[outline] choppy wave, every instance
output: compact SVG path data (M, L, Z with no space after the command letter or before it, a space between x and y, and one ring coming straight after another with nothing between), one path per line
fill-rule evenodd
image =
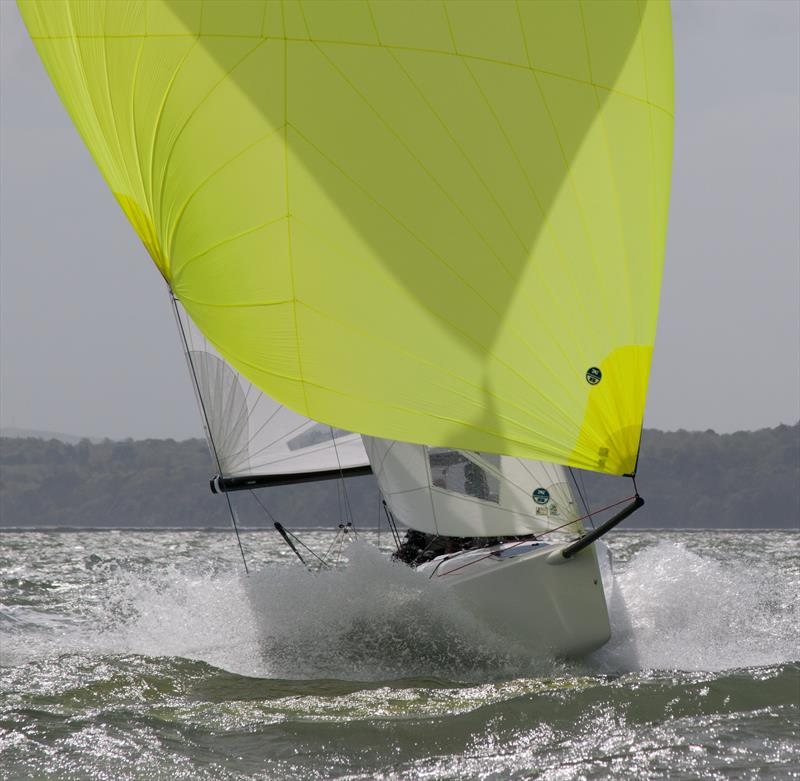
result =
M491 675L542 674L555 669L552 662L515 656L457 605L446 588L392 562L370 544L355 544L350 550L348 568L311 575L298 566L271 564L245 578L217 563L211 567L201 561L154 561L145 555L124 558L87 555L81 565L90 576L74 584L55 585L46 579L16 578L16 602L2 611L5 636L1 656L7 663L65 651L188 657L246 675L290 678L315 677L374 679L427 675L457 678ZM770 558L736 563L698 554L675 542L661 542L634 553L618 571L611 606L613 641L582 664L586 669L617 673L647 669L718 670L781 663L796 659L797 589L790 569L774 567ZM60 597L67 609L52 609ZM44 606L31 596L40 593Z
M767 556L757 562L742 560L726 561L692 552L681 544L662 542L636 553L617 577L618 588L611 605L612 641L595 656L604 668L620 671L650 669L719 670L780 663L798 659L798 588L790 570L779 567Z
M197 661L170 657L69 655L30 662L4 677L5 702L0 719L0 749L6 778L169 779L382 779L639 778L664 779L796 777L800 756L793 725L797 715L796 692L800 668L791 664L714 674L666 672L612 676L566 674L461 685L430 678L368 684L335 680L291 681L239 676Z
M619 534L612 542L619 562L611 609L614 636L607 646L581 662L563 663L515 655L459 608L445 588L393 563L369 544L350 548L348 568L312 576L290 560L274 538L256 535L246 540L254 575L236 575L236 552L224 537L184 534L85 535L4 535L0 565L0 662L0 761L8 778L222 779L527 778L561 779L623 777L669 778L792 777L800 773L800 754L795 733L800 668L797 664L798 537L785 534Z

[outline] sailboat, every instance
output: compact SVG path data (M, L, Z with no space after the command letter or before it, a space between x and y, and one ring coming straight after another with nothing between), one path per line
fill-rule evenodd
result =
M417 564L418 575L444 582L477 617L525 648L563 655L586 654L609 639L607 556L600 538L642 505L635 479L656 324L667 224L673 124L671 20L667 0L529 2L238 0L18 1L21 14L54 85L100 170L169 288L217 471L211 489L225 497L236 525L231 493L285 483L374 472L390 518L446 546ZM575 499L575 468L628 477L633 490L596 529L583 525L593 513Z

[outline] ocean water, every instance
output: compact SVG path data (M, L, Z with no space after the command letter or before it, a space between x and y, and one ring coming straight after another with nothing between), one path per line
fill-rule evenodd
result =
M274 532L243 534L252 575L245 577L230 533L125 531L57 533L9 531L0 535L0 777L11 779L700 779L800 779L798 597L800 593L800 535L783 532L616 532L609 536L618 580L611 609L615 636L606 647L578 663L516 656L463 615L441 587L386 559L389 539L368 532L345 550L346 568L313 576L304 571ZM333 537L328 531L300 535L314 550L325 551Z

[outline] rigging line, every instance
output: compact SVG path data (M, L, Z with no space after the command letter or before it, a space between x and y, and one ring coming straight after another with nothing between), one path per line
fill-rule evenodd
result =
M332 566L329 561L332 557L332 552L337 543L339 547L337 552L336 565L338 565L340 561L343 544L348 532L353 525L349 523L340 523L337 532L324 556L325 559L328 566Z
M392 529L396 547L398 550L401 548L402 544L400 533L397 526L396 520L390 510L388 516L390 520L392 525Z
M337 565L339 565L341 561L342 554L344 547L345 540L348 539L348 534L351 527L352 529L352 524L348 524L343 528L338 551L337 558Z
M322 566L330 567L329 563L322 558L317 554L307 545L294 533L284 527L282 527L287 534L293 538L293 540L303 547L304 549L320 562L320 570Z
M586 505L590 508L591 503L585 483L585 476L583 471L581 471L578 476L580 481L581 488L586 498ZM594 527L594 522L593 517L590 519L593 529Z
M638 444L637 448L636 457L633 470L630 474L624 476L629 476L633 478L635 483L635 479L638 469L639 457L640 457L642 441L643 429L643 420L640 426L640 431Z
M380 492L376 492L377 506L377 546L380 550L381 529L381 525L382 521L380 509L380 503L381 497Z
M591 519L592 514L589 507L587 500L575 475L573 467L567 467L584 509L585 517ZM576 521L582 519L577 519Z
M586 515L573 520L571 520L557 527L539 533L538 538L556 531L557 531L570 525L586 519L624 503L637 498L633 495L606 506Z
M392 529L395 541L396 546L399 551L402 546L402 542L396 520L390 509L388 512L388 517L392 525Z
M236 518L236 514L230 496L226 491L225 496L230 516L237 542L239 548L246 574L249 574L249 571L246 560Z
M253 455L259 455L270 448L277 443L286 441L289 437L312 421L308 418L297 413L298 417L302 418L301 422L289 431L281 434L277 437L261 447L259 450L254 452ZM281 404L267 421L255 432L254 437L264 429L269 421L281 410L285 409L291 412L287 406Z
M283 527L285 532L288 534L323 565L327 566L327 563L317 554L311 549L298 537L290 530ZM253 489L249 489L250 494L272 522L277 523L275 517L260 499Z
M330 544L323 557L326 562L326 564L328 560L335 545L341 530L341 524L340 527Z
M346 533L345 528L347 527L342 526L339 530L336 539L338 543L336 554L335 567L339 565L341 560L341 556L345 535Z
M339 541L342 530L341 524L329 547L325 554L325 559L333 569L335 566L333 560L334 556L333 551Z
M436 533L439 537L439 531L433 492L433 480L432 469L430 461L430 448L426 445L420 445L426 472L426 484L424 487L428 491L431 507L431 513Z
M349 516L349 521L353 528L354 533L357 535L357 531L355 525L355 521L350 502L345 481L345 477L338 451L338 448L336 442L336 438L333 427L329 426L333 446L340 475L342 490L344 494L344 499L345 507Z
M590 517L595 514L608 510L635 498L635 496L630 496L615 503L602 508L586 516L579 518L574 521L569 521L562 525L538 534L539 535L531 535L534 541L548 534ZM454 573L493 556L495 553L493 552L481 557L465 563L457 567L437 575L437 577L442 577ZM520 545L532 541L529 539L523 539L507 547L503 550L510 550ZM434 570L430 577L431 579L438 570L439 566L448 559L444 559Z
M519 484L513 480L503 471L502 466L497 466L488 461L478 452L459 450L467 459L495 477L520 491L527 496L529 492ZM520 458L511 457L516 461L520 463L530 477L536 482L538 481L527 468ZM546 464L542 463L545 468L544 473L552 485L558 482L549 472L546 468Z
M442 577L454 573L481 561L496 555L497 552L491 552L477 559L475 559L438 575L436 577ZM525 543L536 542L537 538L535 534L530 536L516 542L503 549L502 551L511 550ZM449 559L444 559L434 570L429 579L438 571L440 565Z
M192 360L188 342L178 306L178 302L172 290L168 288L185 355L192 379L193 385L200 408L204 426L209 444L220 475L222 475L221 463L212 434L210 423L205 405L201 393L194 364ZM225 492L226 501L231 521L246 574L250 574L240 536L234 508L230 496Z
M324 560L299 538L296 534L289 530L284 528L284 530L300 545L308 552L313 556L320 561L321 566L326 566L330 567L329 563Z
M394 542L397 548L400 549L400 541L395 522L385 500L379 492L379 498L383 507L387 519L387 523Z

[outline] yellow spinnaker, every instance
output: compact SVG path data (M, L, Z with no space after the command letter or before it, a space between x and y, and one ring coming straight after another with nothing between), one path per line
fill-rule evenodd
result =
M659 0L467 2L134 0L19 0L22 16L56 88L112 190L158 267L194 321L230 363L269 395L316 420L381 437L521 456L613 473L629 473L635 466L655 332L667 219L673 120L671 24L668 4Z

